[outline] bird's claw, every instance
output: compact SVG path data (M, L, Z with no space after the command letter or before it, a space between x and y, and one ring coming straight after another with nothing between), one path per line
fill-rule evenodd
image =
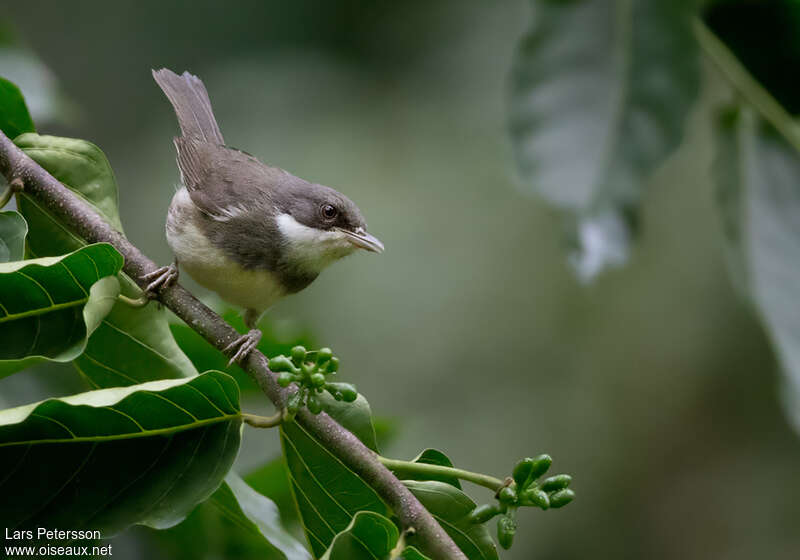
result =
M250 352L256 348L262 337L262 331L255 329L251 329L247 334L243 335L224 348L223 352L227 354L233 354L228 363L228 367L235 362L239 363L248 356Z
M176 262L169 265L163 266L141 277L149 283L145 290L146 297L149 299L155 299L161 290L174 284L177 280L179 276L178 268Z

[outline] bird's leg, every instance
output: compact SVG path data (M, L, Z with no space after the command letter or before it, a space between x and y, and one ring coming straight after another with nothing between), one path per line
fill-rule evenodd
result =
M155 299L161 290L174 284L179 277L178 264L177 258L171 264L157 269L141 277L149 283L145 290L145 296L149 299Z
M256 348L262 337L262 332L255 328L261 313L253 309L246 309L244 316L245 325L250 329L248 333L238 338L225 348L224 352L228 354L233 354L227 366L229 366L235 362L239 363L248 356L250 352Z

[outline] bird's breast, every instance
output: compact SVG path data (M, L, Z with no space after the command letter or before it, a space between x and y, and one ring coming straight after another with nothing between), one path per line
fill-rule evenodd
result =
M288 293L281 279L272 271L262 268L245 268L229 257L219 248L211 243L209 239L201 229L199 212L193 204L186 189L181 189L176 193L169 210L166 228L167 241L178 261L180 269L188 274L201 285L217 293L225 301L238 306L262 312Z

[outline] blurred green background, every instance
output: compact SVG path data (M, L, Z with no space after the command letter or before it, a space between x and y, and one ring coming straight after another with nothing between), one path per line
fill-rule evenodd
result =
M385 455L410 458L426 446L440 448L462 467L503 475L523 456L546 452L554 457L554 470L573 473L577 500L560 512L523 510L514 548L503 559L663 558L790 559L800 558L800 444L780 411L780 384L772 351L750 308L735 294L725 267L722 236L709 175L712 154L710 124L703 114L723 93L715 73L706 68L701 106L696 108L685 143L653 177L645 203L642 236L627 267L607 273L592 285L580 285L567 265L559 216L518 188L507 132L508 73L514 50L531 17L528 1L426 1L52 2L3 2L2 24L43 61L67 103L66 119L39 122L40 132L87 138L104 149L118 177L123 222L130 239L159 263L171 260L162 225L178 176L171 139L178 129L174 115L150 76L150 68L187 69L204 79L226 140L268 162L343 191L361 206L372 230L388 247L382 256L358 255L332 267L307 290L276 305L269 314L273 322L309 330L341 357L344 375L368 397L377 415L396 419L397 431ZM0 382L0 399L10 406L41 398L40 385L57 373L67 394L78 376L67 366L30 376L13 376ZM116 540L115 558L165 557L139 528ZM240 458L241 469L253 468L277 453L275 434L246 433L249 452ZM469 489L480 502L489 498L482 490Z

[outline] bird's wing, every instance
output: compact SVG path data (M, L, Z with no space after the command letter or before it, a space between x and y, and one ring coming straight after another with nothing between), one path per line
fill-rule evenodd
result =
M194 203L204 213L221 220L230 219L255 205L268 204L272 193L293 177L281 169L266 165L247 153L229 147L203 142L193 138L179 137L174 140L177 151L177 160L183 183L187 188Z

